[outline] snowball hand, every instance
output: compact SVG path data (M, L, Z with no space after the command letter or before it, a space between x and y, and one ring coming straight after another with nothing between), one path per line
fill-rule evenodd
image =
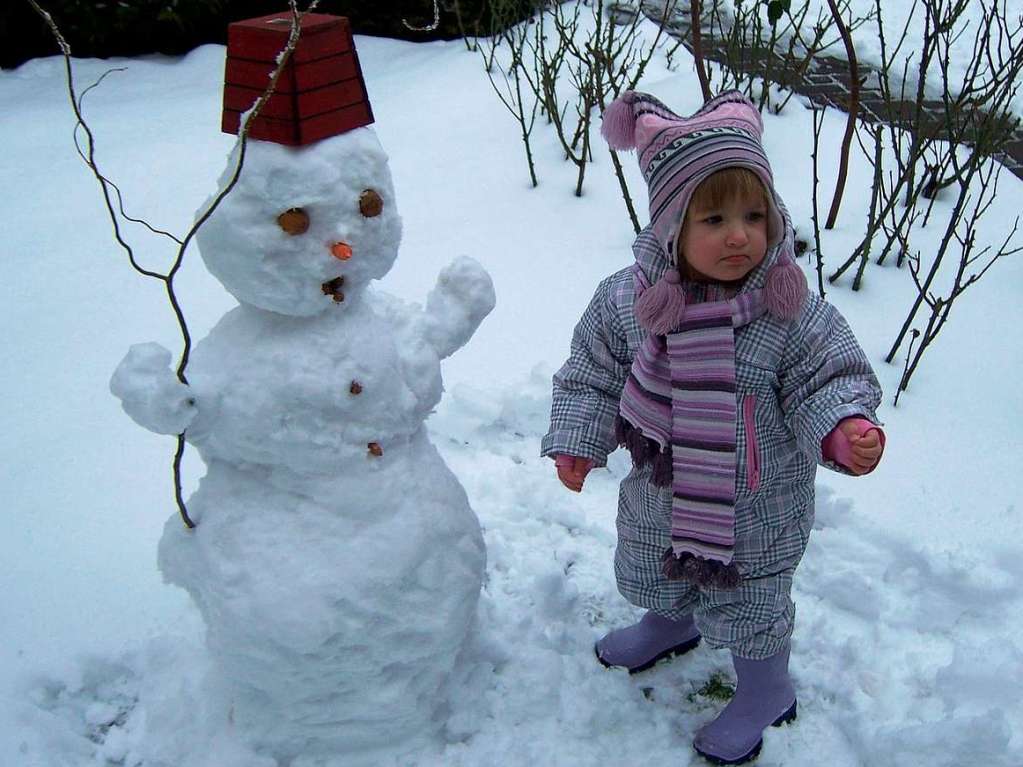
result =
M196 414L196 407L188 386L180 382L170 368L171 353L158 343L134 344L116 369L110 381L110 391L120 399L124 410L140 426L156 433L174 435L183 433Z
M593 460L580 457L567 455L558 455L555 461L558 477L564 486L575 492L580 492L586 477L593 465Z
M489 275L477 261L467 257L460 257L442 270L436 285L427 297L424 323L426 339L442 359L449 356L468 341L483 320L495 306L496 300L493 284Z

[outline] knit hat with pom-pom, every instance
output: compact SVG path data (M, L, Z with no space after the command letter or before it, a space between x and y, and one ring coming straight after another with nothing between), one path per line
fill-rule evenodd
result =
M763 124L757 108L739 91L728 91L708 101L691 116L679 116L652 95L627 90L604 111L601 131L611 148L618 150L635 149L649 193L650 231L657 239L669 264L677 266L676 244L690 200L697 187L715 172L729 168L746 168L755 174L764 186L768 208L767 244L769 250L780 245L791 232L774 187L772 169L761 143ZM765 299L772 315L790 320L798 311L806 294L805 279L792 259L791 247L783 248L767 277ZM671 281L660 280L637 304L637 318L646 329L662 334L678 324L684 309L676 295L681 289Z
M709 101L690 117L678 116L654 96L629 90L615 100L604 113L601 131L610 146L615 150L636 149L639 165L648 186L650 218L654 233L665 248L670 262L675 263L674 245L688 204L697 186L714 172L732 167L746 167L758 176L767 192L769 210L768 223L768 247L776 245L783 237L783 222L776 203L771 167L761 144L763 125L759 112L751 102L738 91L726 92Z

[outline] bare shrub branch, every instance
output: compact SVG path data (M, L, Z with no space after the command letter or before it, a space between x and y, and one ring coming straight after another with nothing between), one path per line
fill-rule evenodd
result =
M491 86L505 108L515 119L519 126L532 186L536 187L538 183L531 145L531 136L540 106L540 89L535 67L527 67L523 54L530 36L529 27L526 23L508 25L500 32L490 37L485 46L479 49L484 60L486 73ZM506 68L497 61L498 51L503 46L507 46L512 59ZM503 84L499 84L492 71L496 68L500 71ZM523 80L527 82L528 92L523 89Z
M829 230L835 228L848 173L849 154L858 116L860 83L857 57L850 32L843 19L835 0L827 0L835 24L839 31L844 45L849 68L850 88L850 101L846 128L841 147L839 169L834 194L825 228Z
M906 387L922 356L946 322L956 297L988 271L995 261L1020 251L1010 245L1016 226L992 259L980 270L965 275L989 250L974 253L976 228L994 201L1001 166L992 160L1019 123L1011 108L1020 88L1019 76L1023 69L1023 27L1008 29L1006 2L980 0L983 18L973 38L974 54L966 68L960 89L950 79L953 43L963 34L953 23L965 9L961 0L946 5L947 0L923 0L933 32L933 53L942 76L943 142L931 141L940 158L923 180L910 189L914 206L922 190L935 196L941 189L957 185L959 189L939 249L925 277L921 279L919 257L909 263L919 292L886 358L891 362L925 302L932 310L920 345L899 386ZM933 296L933 286L943 260L955 242L962 253L951 293L944 298ZM971 187L975 180L981 190L974 196ZM930 217L934 200L932 196L925 220ZM991 63L998 67L998 73L986 71Z
M645 41L639 28L646 18L638 13L624 16L601 0L593 0L588 5L547 3L537 0L537 12L533 18L510 30L496 31L482 53L492 86L505 107L519 123L533 179L535 171L528 139L537 113L545 114L563 150L564 158L577 168L574 194L581 197L588 164L592 162L591 132L595 115L603 111L611 101L624 91L634 89L654 56L663 46L666 23L681 0L666 0L661 9L657 31L652 40ZM611 160L629 216L635 230L640 231L639 221L618 153L611 151ZM498 64L498 52L510 50L510 62L501 72L506 81L503 88L490 69ZM525 95L527 88L535 97L531 100Z
M737 2L731 7L732 15L728 14L720 2L712 2L708 17L710 35L723 44L724 66L715 69L718 81L711 75L711 92L737 88L756 103L760 109L780 113L794 94L791 86L801 80L820 53L841 40L841 36L828 38L835 25L831 13L819 12L814 22L810 23L810 3L805 0L796 8L784 8L778 17L769 16L766 26L761 14L763 7L771 4L760 2ZM868 17L853 17L847 26L851 34L870 19ZM848 9L850 0L839 0L838 8L843 15ZM772 86L787 90L780 97L772 94Z
M998 260L1023 252L1023 246L1012 246L1019 228L1018 215L1010 230L996 250L990 244L978 250L977 243L980 223L997 196L997 188L1002 166L988 159L983 165L971 164L968 170L968 177L962 185L946 232L926 276L921 277L922 269L920 252L910 257L910 271L919 292L900 334L886 358L890 363L922 304L927 304L931 311L919 345L905 369L899 385L900 392L906 389L923 356L948 321L954 302L970 287L978 282ZM946 256L953 250L960 252L951 287L944 296L937 294L934 289L936 277ZM976 179L979 191L972 191L971 184Z
M708 77L703 54L702 35L702 23L701 0L690 0L690 22L692 51L704 101L712 99L712 93Z
M823 298L826 294L823 276L823 253L822 249L820 219L818 199L819 177L819 157L820 139L826 107L818 108L812 106L813 134L813 144L812 159L813 175L812 198L812 220L814 232L815 248L815 256L819 295Z

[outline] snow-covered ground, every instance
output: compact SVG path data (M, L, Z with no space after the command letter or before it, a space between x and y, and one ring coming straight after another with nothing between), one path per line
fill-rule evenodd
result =
M629 262L632 233L606 152L598 145L582 199L573 196L575 168L562 162L553 136L539 128L534 141L542 184L531 190L515 125L492 93L478 58L460 42L421 44L361 37L356 39L382 145L389 154L405 234L398 260L381 287L407 300L422 301L443 265L463 253L478 258L493 276L499 304L467 346L443 364L448 393L429 423L432 438L464 486L484 528L489 560L477 634L442 741L409 754L380 755L378 765L563 765L697 763L690 736L722 703L699 692L715 673L731 673L728 655L704 649L635 677L602 669L591 655L595 638L638 615L616 592L611 569L617 484L628 468L621 452L576 495L563 490L537 449L549 408L549 378L566 354L571 330L599 278ZM160 583L155 549L163 524L174 511L170 474L173 441L137 429L108 392L108 378L130 344L153 339L179 349L174 322L159 285L135 274L113 244L96 185L73 150L61 60L50 57L0 74L0 307L6 332L0 480L6 504L0 547L0 764L21 767L71 765L253 765L205 688L202 623L183 591ZM1023 262L1005 260L965 295L896 409L890 406L902 365L882 362L914 295L909 274L890 265L869 268L863 291L831 286L828 296L847 316L885 384L886 457L876 473L858 480L820 472L816 532L794 583L798 616L792 664L801 709L796 725L767 732L760 765L1023 766L1023 586L1023 516L1019 505L1023 358L1016 336ZM87 111L106 171L125 191L130 211L172 231L183 232L220 173L234 138L218 133L224 48L209 45L182 57L76 62L81 84L114 65L127 67L87 97ZM811 115L794 99L782 115L765 117L767 149L800 234L809 238ZM234 303L191 251L178 283L194 336L199 339ZM824 234L824 256L833 267L856 245L864 225L872 169L856 158L838 228ZM642 85L684 113L698 106L699 90L687 59L674 72L652 65ZM1006 173L984 234L1000 242L1016 214L1023 184ZM845 116L827 114L821 205L829 203ZM145 262L165 266L172 253L153 237L130 231ZM185 466L189 491L203 469L194 458ZM926 253L935 246L936 228L914 244ZM628 160L633 190L641 190L639 173Z

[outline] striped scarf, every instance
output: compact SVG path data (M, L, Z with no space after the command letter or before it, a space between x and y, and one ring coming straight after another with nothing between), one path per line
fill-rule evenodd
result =
M671 545L663 557L664 574L671 580L685 579L701 584L733 589L739 582L739 573L732 561L734 543L736 464L735 329L755 320L766 312L762 289L748 291L726 300L720 300L721 289L709 285L701 303L689 302L680 327L665 336L650 333L638 350L622 394L616 427L619 443L629 448L636 466L653 465L653 484L672 487ZM637 282L645 282L641 270L636 269Z

